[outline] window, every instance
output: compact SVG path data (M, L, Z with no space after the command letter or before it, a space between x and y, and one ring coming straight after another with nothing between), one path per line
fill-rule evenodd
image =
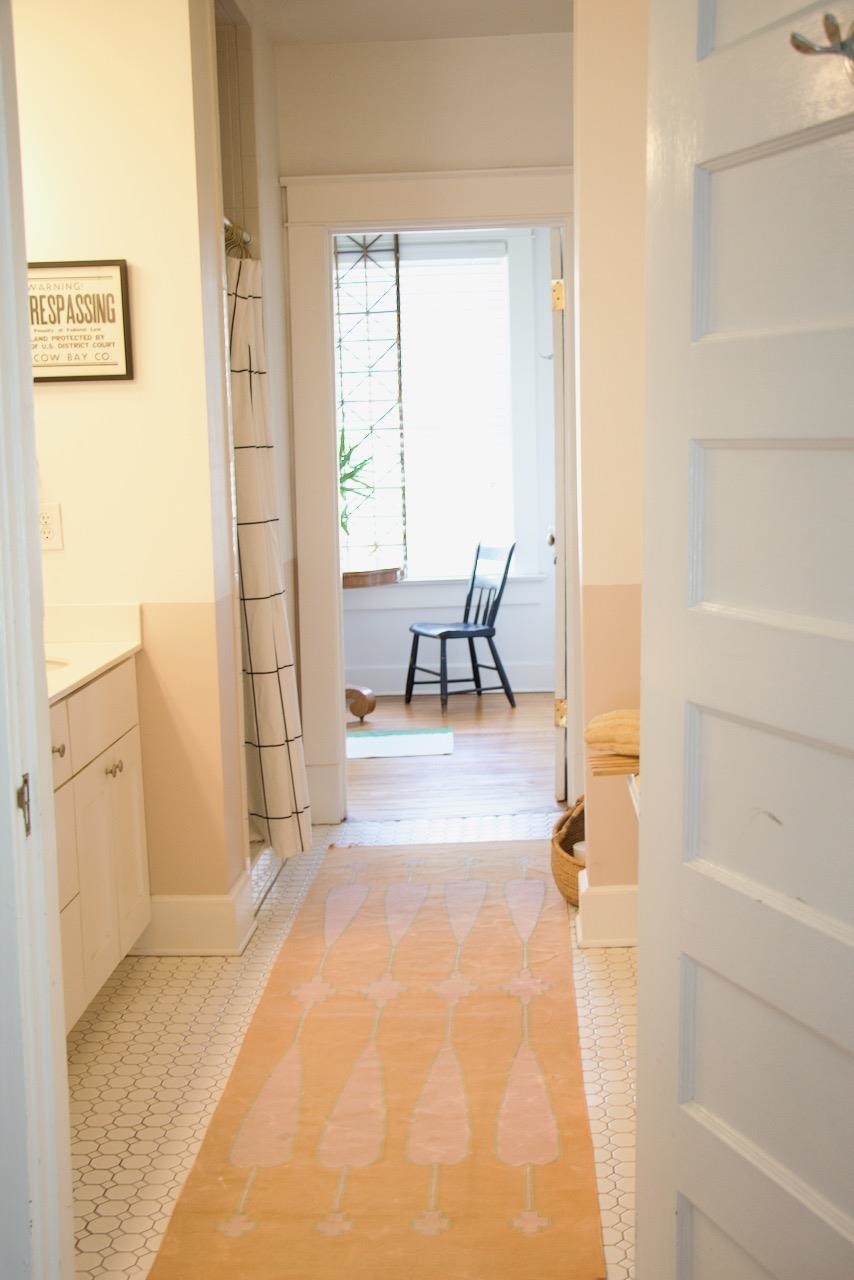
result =
M533 398L535 350L532 322L533 270L532 231L348 235L335 238L335 298L338 425L342 478L341 560L343 569L403 567L409 579L467 578L476 543L510 544L531 521L539 503ZM515 326L511 308L528 311ZM517 571L525 566L525 553L517 557Z

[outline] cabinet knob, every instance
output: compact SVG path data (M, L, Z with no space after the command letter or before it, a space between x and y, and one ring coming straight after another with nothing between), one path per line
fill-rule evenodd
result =
M123 770L123 764L120 760L111 767L105 767L105 774L114 778Z
M63 743L58 746L52 746L52 754L59 756L59 758L64 758L66 751L66 745L67 744Z

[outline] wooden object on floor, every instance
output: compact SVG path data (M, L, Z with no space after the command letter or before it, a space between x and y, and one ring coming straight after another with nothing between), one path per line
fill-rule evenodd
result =
M555 811L553 699L552 693L518 693L515 712L504 699L458 699L453 709L454 753L449 756L354 760L347 761L348 819L361 821L482 816ZM375 728L417 728L447 726L448 718L442 714L438 697L418 695L406 706L402 696L380 696L370 725Z
M556 885L567 902L577 907L579 903L578 876L586 866L585 859L576 854L575 845L581 846L585 836L585 804L583 795L576 800L574 805L558 818L553 828L551 843L551 870Z
M345 698L349 711L361 721L376 708L376 698L371 689L364 687L354 687L346 687Z

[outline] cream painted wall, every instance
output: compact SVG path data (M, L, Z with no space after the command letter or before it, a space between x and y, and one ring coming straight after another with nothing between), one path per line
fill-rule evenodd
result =
M580 445L582 512L582 583L585 719L606 710L640 704L640 620L644 306L643 302L646 136L646 74L645 61L647 10L646 0L618 0L605 7L597 0L574 0L574 143L576 190L576 237L577 405ZM637 823L623 778L593 779L588 767L586 780L588 875L591 888L635 884L637 879Z
M158 0L144 6L124 0L15 0L14 11L29 260L126 258L129 263L135 378L127 383L42 383L35 387L41 500L62 503L65 550L44 555L45 593L50 603L151 599L184 601L212 599L211 502L207 438L197 185L192 91L187 5ZM96 59L97 74L80 74Z
M153 894L226 895L246 870L246 844L241 793L240 716L232 603L234 575L224 342L222 216L213 21L207 0L15 0L13 8L20 107L28 255L32 260L127 258L135 375L129 382L38 384L35 395L41 498L62 504L65 550L43 555L46 600L50 604L138 601L143 605L143 652L139 666L147 818Z
M327 45L283 45L276 50L282 174L289 175L400 172L565 165L571 163L571 35L555 34Z
M576 265L578 324L578 410L582 428L581 437L583 582L600 585L639 582L641 577L644 249L646 137L646 0L619 0L604 6L597 0L575 0L574 108L576 201ZM620 31L619 43L612 40L613 31Z

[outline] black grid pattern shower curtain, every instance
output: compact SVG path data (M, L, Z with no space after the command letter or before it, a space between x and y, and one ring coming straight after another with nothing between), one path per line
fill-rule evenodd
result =
M261 264L255 260L228 257L227 262L229 336L236 491L247 775L250 827L253 838L262 840L285 858L310 847L311 823L293 652L286 609L273 462L274 445L269 430L267 371L262 315Z

